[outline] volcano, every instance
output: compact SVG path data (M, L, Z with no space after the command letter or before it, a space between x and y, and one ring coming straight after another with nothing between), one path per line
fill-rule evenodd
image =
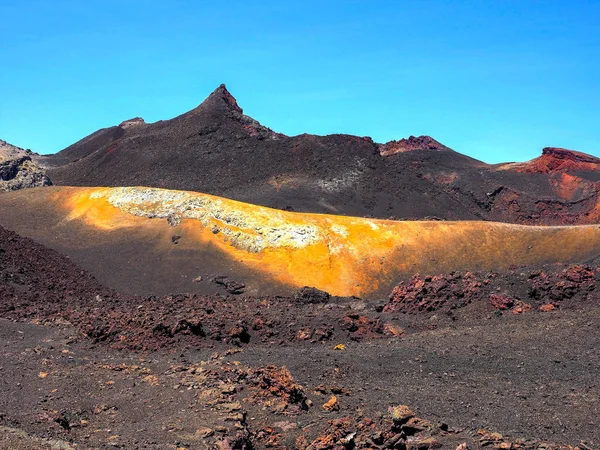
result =
M599 218L599 193L600 167L596 158L577 152L559 149L544 149L542 157L529 163L490 165L458 153L428 136L412 137L379 145L370 138L339 134L320 136L307 134L288 136L275 132L245 114L225 85L221 85L196 108L172 119L149 124L139 117L96 132L54 155L36 158L46 168L54 184L77 186L143 186L201 192L273 208L295 211L381 218L463 220L488 220L524 224L576 224L595 223Z

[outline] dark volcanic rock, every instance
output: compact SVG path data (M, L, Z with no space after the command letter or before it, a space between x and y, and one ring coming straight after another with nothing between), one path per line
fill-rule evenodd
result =
M297 302L305 304L311 304L328 303L330 299L330 294L324 291L318 289L314 287L305 286L300 289L295 293L293 297Z
M8 191L34 187L48 186L52 184L45 171L32 161L32 152L14 146L4 141L0 140L0 191Z

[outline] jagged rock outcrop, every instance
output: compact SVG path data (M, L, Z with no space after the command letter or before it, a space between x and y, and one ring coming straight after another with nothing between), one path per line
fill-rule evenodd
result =
M410 136L410 138L390 141L385 144L379 145L379 151L382 156L389 156L398 153L419 150L450 150L450 149L429 136Z
M146 123L143 118L139 117L136 117L131 119L123 121L120 125L119 123L119 127L123 129L140 125L145 125Z
M32 152L12 145L0 139L0 191L9 191L33 187L48 186L52 184L50 180L43 169L38 166L32 159Z

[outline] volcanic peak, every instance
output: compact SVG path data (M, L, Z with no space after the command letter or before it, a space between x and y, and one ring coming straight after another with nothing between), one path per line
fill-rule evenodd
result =
M209 110L217 113L222 112L231 112L241 114L243 114L243 110L238 104L236 100L233 96L227 89L225 84L221 84L218 88L213 91L196 109Z
M399 140L393 140L379 146L379 151L382 156L389 156L397 153L401 153L418 150L449 150L448 148L431 137L424 135L419 137L411 136L407 139L403 138Z

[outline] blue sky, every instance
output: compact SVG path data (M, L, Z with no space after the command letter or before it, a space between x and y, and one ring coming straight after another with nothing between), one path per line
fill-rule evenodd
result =
M181 1L108 0L66 1L0 0L0 16L3 28L0 43L0 139L43 153L53 153L98 129L138 115L149 121L171 118L196 106L221 83L225 83L246 113L279 132L292 135L305 132L317 134L344 133L369 136L380 142L426 133L458 151L488 162L524 160L536 157L544 146L568 147L600 156L600 1L513 0L317 1Z

